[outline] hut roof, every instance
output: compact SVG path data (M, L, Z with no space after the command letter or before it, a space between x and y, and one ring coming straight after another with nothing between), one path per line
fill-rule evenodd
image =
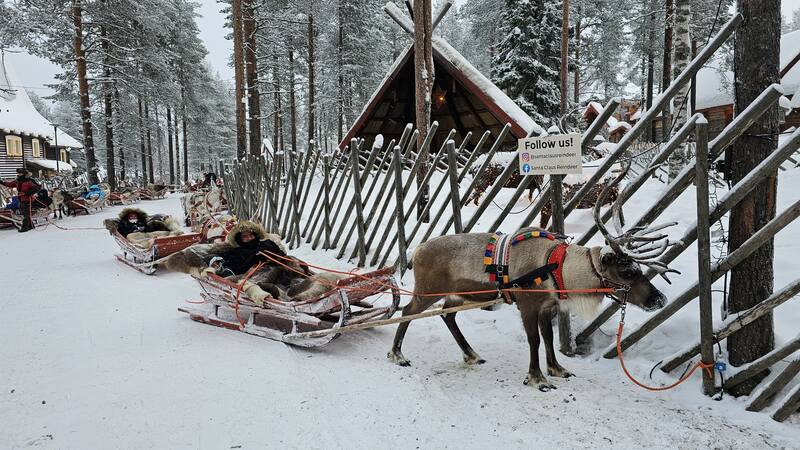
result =
M432 143L435 148L442 144L450 130L455 130L458 142L470 131L476 139L487 129L496 137L507 122L512 127L504 142L516 147L516 139L543 134L545 130L531 119L522 109L442 38L434 36L432 40L435 80L431 110L431 120L439 123L440 127ZM382 135L385 140L399 139L407 123L415 123L413 46L408 46L393 63L387 74L369 100L340 144L343 149L353 137L363 137L366 141L366 148L371 148L377 135Z

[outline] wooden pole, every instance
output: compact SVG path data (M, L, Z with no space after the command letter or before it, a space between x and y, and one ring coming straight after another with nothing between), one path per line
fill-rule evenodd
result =
M796 385L781 403L779 407L772 416L773 419L779 422L784 422L792 414L800 409L800 385Z
M447 149L448 169L448 177L450 181L450 196L454 222L455 233L460 235L463 231L463 226L461 216L459 186L457 178L457 168L455 150L455 145L453 140L449 140L446 144Z
M725 381L725 390L731 389L740 384L760 374L779 361L791 355L798 350L800 350L800 334L783 346L754 361L740 367L738 372L730 378Z
M397 218L397 234L399 245L399 267L401 279L407 268L407 255L406 257L407 248L405 228L404 197L402 189L403 183L402 177L403 169L399 145L393 148L394 154L393 163L394 161L395 189L396 216Z
M763 410L768 405L775 395L787 385L800 371L800 357L795 359L774 379L752 399L746 408L747 411L756 412Z
M699 277L698 286L700 317L701 360L707 364L713 363L714 359L713 348L714 343L713 328L712 298L710 265L711 247L709 214L708 159L708 121L703 117L696 120L696 160L695 169L697 209L698 249L698 271ZM711 396L715 394L714 373L702 370L704 395Z
M324 174L323 179L323 191L324 231L325 235L324 248L329 250L330 246L331 229L330 222L330 211L331 207L330 202L330 166L329 155L323 155L323 170Z
M357 244L359 251L358 267L363 267L366 262L365 235L362 198L362 194L361 190L362 182L359 172L359 166L358 162L359 148L357 141L354 137L351 141L350 147L352 162L354 197L353 202L356 208L356 219L358 235L357 236Z

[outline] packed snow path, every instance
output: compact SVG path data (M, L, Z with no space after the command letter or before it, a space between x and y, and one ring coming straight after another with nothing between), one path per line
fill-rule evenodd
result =
M699 394L699 376L671 393L655 394L638 389L624 378L615 360L561 357L562 364L578 376L567 380L552 379L559 389L545 393L522 384L528 364L528 347L516 309L507 305L494 312L476 311L458 315L466 337L488 363L473 368L463 365L459 349L439 319L427 319L412 324L403 349L414 365L405 369L392 364L386 359L395 326L343 336L321 349L312 351L193 322L175 309L188 299L198 299L198 285L186 275L160 272L151 278L120 264L112 257L118 248L105 230L63 231L52 227L23 234L0 229L0 246L3 323L0 334L0 449L36 447L66 449L115 448L200 449L325 448L637 448L658 446L668 448L734 448L799 447L800 435L796 417L786 424L776 424L765 414L744 413L742 403L727 397L721 403L705 399ZM118 206L92 216L66 219L57 223L69 227L99 227L102 219L118 214ZM181 213L177 197L135 205L151 212ZM319 264L335 264L330 254L311 254L306 250L299 255ZM645 379L651 362L631 359L634 371ZM656 381L668 380L656 370Z

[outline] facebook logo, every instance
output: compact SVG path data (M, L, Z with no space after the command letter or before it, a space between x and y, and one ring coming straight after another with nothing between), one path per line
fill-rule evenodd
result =
M531 167L530 164L524 164L522 167L523 172L526 173L530 172L531 171Z

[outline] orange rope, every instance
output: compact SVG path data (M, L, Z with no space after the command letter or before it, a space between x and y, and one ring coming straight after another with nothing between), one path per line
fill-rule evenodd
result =
M242 290L245 284L255 273L258 270L266 263L260 262L252 267L245 275L240 284L237 285L237 290L236 292L234 309L237 320L242 328L246 327L244 321L240 318L239 313L239 302Z
M705 369L709 374L709 376L713 377L713 373L714 363L704 363L702 360L695 364L690 371L671 385L657 387L645 385L634 378L626 368L622 354L621 341L622 333L624 326L624 321L620 321L617 334L616 345L617 352L621 367L626 376L636 385L650 391L656 392L669 390L674 388L686 381L699 368Z

